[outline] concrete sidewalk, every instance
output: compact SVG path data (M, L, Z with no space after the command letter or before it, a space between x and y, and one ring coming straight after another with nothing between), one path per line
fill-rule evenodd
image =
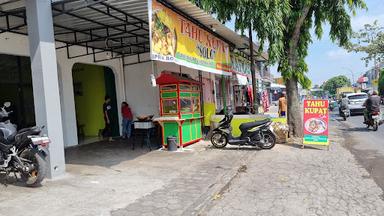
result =
M207 199L211 198L213 193L223 186L248 156L258 152L254 150L248 151L239 151L235 149L218 150L209 148L207 141L185 148L184 152L149 151L141 148L132 151L130 147L118 142L87 145L78 149L67 151L67 177L54 181L45 181L43 187L37 188L28 188L11 185L7 187L0 185L0 216L7 216L26 216L99 215L141 215L145 213L155 213L165 212L161 215L178 215L183 211L192 212Z
M123 143L116 142L85 146L78 151L67 151L68 167L68 176L56 181L47 181L42 188L28 188L11 185L7 187L0 186L0 215L55 216L115 215L119 216L146 215L269 215L383 215L384 209L383 192L374 182L367 171L359 165L351 153L343 147L343 139L340 133L340 129L336 122L331 122L331 147L329 151L290 145L277 145L274 149L267 151L258 151L252 148L227 147L221 150L212 148L208 142L202 142L186 148L184 152L149 151L145 149L138 149L134 151Z
M267 115L268 115L273 118L275 118L279 117L278 110L279 110L278 107L279 106L271 105L269 108L268 112L263 113Z

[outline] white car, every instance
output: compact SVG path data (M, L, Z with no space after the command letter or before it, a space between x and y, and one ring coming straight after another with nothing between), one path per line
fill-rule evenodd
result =
M352 114L363 114L364 112L365 107L363 106L364 102L368 99L368 94L364 93L350 93L345 95L348 98L349 102L349 107L351 115Z

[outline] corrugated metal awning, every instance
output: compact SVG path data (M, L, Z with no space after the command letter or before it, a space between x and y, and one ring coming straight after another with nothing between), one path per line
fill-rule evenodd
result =
M0 0L0 11L11 11L17 9L23 8L25 5L24 0Z
M77 45L87 47L87 52L83 54L69 55L69 58L73 58L86 55L90 55L107 51L112 53L112 58L149 52L148 2L145 0L95 0L91 1L75 0L51 0L52 4L55 38L56 40L67 45L58 47L56 49L67 49L69 53L72 46ZM239 35L221 23L213 17L192 3L186 0L160 0L162 3L187 16L204 28L246 54L249 54L248 43L248 38ZM25 9L23 0L0 0L0 33L7 31L27 35L27 30ZM265 60L268 56L264 56L259 60Z

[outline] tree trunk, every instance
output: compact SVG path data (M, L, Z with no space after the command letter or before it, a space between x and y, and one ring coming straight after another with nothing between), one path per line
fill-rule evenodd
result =
M289 129L289 137L299 138L303 137L303 131L302 112L300 104L300 101L298 89L298 79L293 75L290 79L286 80L287 100L287 104L288 108L287 112L287 117ZM290 41L289 46L288 57L288 61L290 66L292 70L297 70L297 63L299 59L297 50L300 37L301 28L310 11L311 5L309 4L302 8L301 14L297 21L296 21Z
M300 104L300 98L298 90L298 81L294 78L290 78L292 79L286 80L287 100L287 104L288 108L287 113L287 117L289 129L289 137L302 137L303 135L303 127L302 116L302 112Z

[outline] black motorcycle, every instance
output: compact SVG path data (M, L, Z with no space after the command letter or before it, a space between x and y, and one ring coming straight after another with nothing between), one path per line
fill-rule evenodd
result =
M4 110L0 112L0 177L1 183L6 184L11 174L27 186L34 187L39 186L45 177L47 170L46 158L48 154L47 149L48 145L50 142L49 138L45 136L40 136L42 128L36 127L27 128L16 131L14 126L7 120L3 121L6 114Z
M238 137L233 137L232 132L231 122L233 118L233 114L229 113L219 122L219 126L215 129L213 131L211 138L211 142L215 148L224 148L227 144L234 145L242 146L246 145L251 146L256 146L262 149L272 149L275 145L276 141L276 137L273 132L271 125L272 121L269 119L240 124L239 128L242 134Z
M343 119L345 122L349 116L350 118L350 110L347 108L340 108L339 113L339 114Z
M379 126L383 124L384 122L381 117L381 113L379 112L372 112L368 114L368 120L365 122L363 123L367 125L367 128L372 127L373 129L373 131L377 131Z

